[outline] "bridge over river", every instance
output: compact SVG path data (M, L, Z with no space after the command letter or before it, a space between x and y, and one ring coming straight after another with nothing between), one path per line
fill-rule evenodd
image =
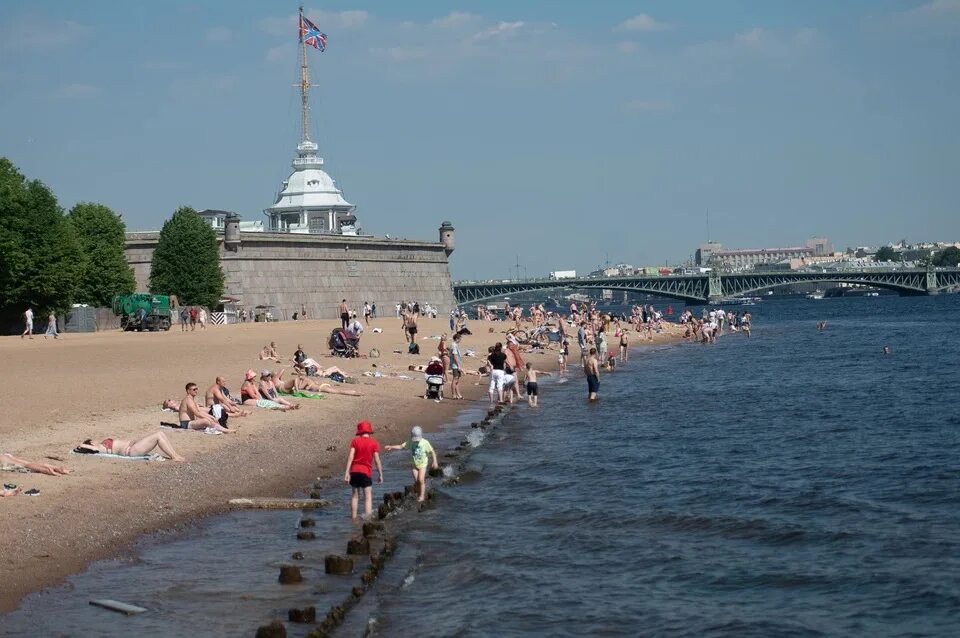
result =
M554 280L546 279L503 280L494 282L459 281L452 284L457 304L467 304L530 291L557 289L608 289L655 295L683 300L692 304L713 302L726 297L741 296L784 285L803 283L849 283L894 290L904 295L932 295L951 289L960 288L960 268L892 268L882 268L818 271L752 271L740 273L722 273L716 270L706 274L688 275L596 277Z

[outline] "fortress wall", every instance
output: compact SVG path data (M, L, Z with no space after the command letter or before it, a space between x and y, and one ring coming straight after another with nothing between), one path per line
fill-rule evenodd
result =
M346 297L351 307L360 310L364 301L376 303L379 316L393 315L396 302L412 300L431 304L445 314L454 306L447 254L440 243L355 237L254 233L243 233L238 251L225 249L221 238L220 255L226 283L226 295L239 298L243 307L249 310L260 304L276 306L274 317L289 318L304 305L311 318L334 318L339 301ZM126 255L135 273L138 290L148 290L151 258L159 233L130 233L127 238Z

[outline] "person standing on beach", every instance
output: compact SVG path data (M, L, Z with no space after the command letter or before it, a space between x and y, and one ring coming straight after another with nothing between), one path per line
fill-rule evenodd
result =
M341 329L346 330L348 324L350 319L350 313L349 308L346 302L346 299L342 299L342 300L338 308L338 312L341 320Z
M567 359L569 352L569 341L564 338L561 344L559 353L558 357L559 373L562 377L566 372L566 365Z
M583 367L587 379L588 387L588 401L593 402L598 401L599 383L599 365L597 359L597 352L596 348L590 348L589 353L584 362Z
M463 399L459 389L459 385L462 374L462 358L459 346L462 335L458 332L453 335L452 342L449 349L449 366L451 374L451 391L454 399Z
M416 335L418 331L417 322L418 312L414 310L406 313L404 317L404 328L409 343L412 344L416 342Z
M54 339L58 339L57 320L55 313L51 312L48 317L48 325L44 337L52 336Z
M189 312L190 320L191 331L195 331L198 318L198 311L196 307L191 307Z
M625 329L621 329L620 332L619 350L620 352L620 360L623 364L628 361L628 354L629 350L628 345L628 338Z
M21 334L21 338L26 336L33 340L33 310L29 306L23 314L25 326L25 331Z
M189 317L189 310L185 306L180 309L179 315L181 330L183 332L187 330L187 325Z
M364 517L369 519L372 515L372 465L376 464L379 479L378 484L383 484L383 471L379 453L380 447L378 442L372 437L373 431L371 423L367 421L363 421L357 424L356 436L351 442L344 477L344 481L352 487L351 500L351 515L353 520L357 519L360 493L364 495Z
M388 451L407 449L411 452L413 464L412 472L414 480L414 488L418 494L418 502L423 503L426 499L426 477L428 462L432 456L431 468L438 471L439 467L436 453L430 442L423 438L422 427L414 426L411 431L411 438L404 443L396 445L387 445L384 449Z

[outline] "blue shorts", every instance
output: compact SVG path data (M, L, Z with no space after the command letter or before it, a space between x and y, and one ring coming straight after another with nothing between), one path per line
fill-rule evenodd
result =
M591 393L597 393L599 390L600 383L597 375L590 374L587 375L588 391Z

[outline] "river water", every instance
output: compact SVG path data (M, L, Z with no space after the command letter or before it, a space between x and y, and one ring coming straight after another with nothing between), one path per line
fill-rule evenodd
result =
M436 506L406 519L397 554L338 635L513 636L543 635L760 636L875 635L952 636L960 634L960 418L958 414L960 345L952 331L960 317L960 296L765 300L753 308L755 336L725 335L713 346L683 344L636 350L629 364L602 378L601 403L587 406L582 375L573 371L567 383L543 382L540 409L515 408L468 454L461 484L439 487ZM212 519L180 537L146 540L133 558L100 562L62 587L29 598L21 610L0 618L0 632L12 635L253 635L255 627L297 605L330 605L350 587L322 575L322 553L340 552L352 529L339 508L316 515L319 540L306 544L293 538L300 513L242 512ZM275 571L296 550L305 551L306 585L279 587ZM118 617L86 605L95 597L116 598L151 609L138 617ZM461 439L470 414L434 438L442 446ZM309 628L290 626L292 636L304 635ZM815 330L819 319L829 321L825 332ZM401 463L388 472L401 477Z

